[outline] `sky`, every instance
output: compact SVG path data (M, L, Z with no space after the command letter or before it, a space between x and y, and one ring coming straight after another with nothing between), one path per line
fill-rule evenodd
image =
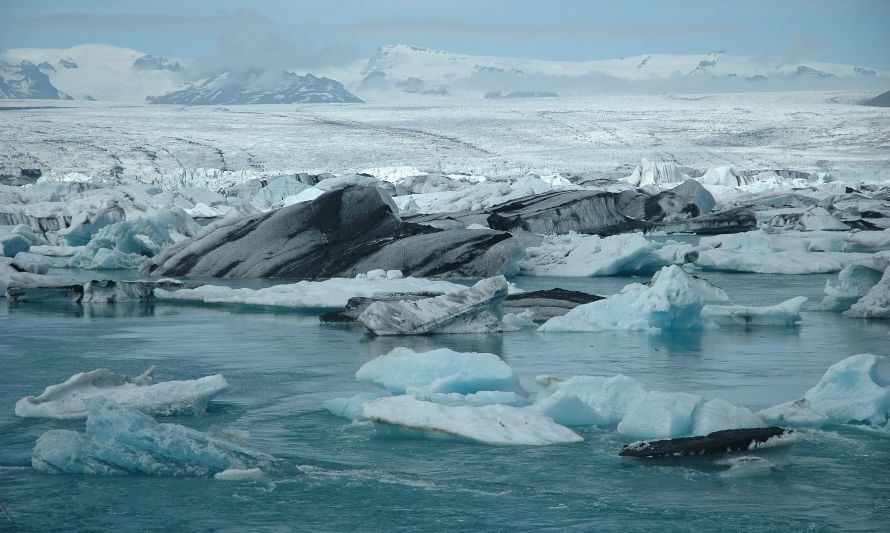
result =
M784 61L812 60L890 69L890 0L754 0L734 1L706 0L642 1L556 0L538 1L477 0L421 1L398 0L254 1L217 0L129 2L116 0L0 0L0 49L31 47L63 48L86 43L112 44L173 58L205 58L208 63L233 54L271 62L286 54L292 63L307 67L340 65L371 56L380 44L407 44L465 54L522 57L558 60L592 60L656 53L701 53L724 49L729 54L768 57Z

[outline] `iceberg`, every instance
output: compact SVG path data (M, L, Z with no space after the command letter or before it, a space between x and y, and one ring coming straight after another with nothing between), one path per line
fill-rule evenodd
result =
M750 410L719 399L707 400L698 395L676 392L647 391L639 381L620 374L612 377L596 376L574 376L565 380L550 376L539 376L536 380L541 388L533 407L559 423L568 426L584 426L591 425L606 429L616 429L619 433L637 438L672 438L693 435L704 435L720 430L762 427L764 422Z
M363 411L364 405L386 395L382 392L370 392L357 394L346 398L336 398L328 400L321 405L333 415L339 417L354 420L359 420L363 418Z
M539 410L559 423L570 426L578 426L593 425L603 427L615 427L627 413L632 405L645 397L647 393L639 381L623 375L617 375L612 377L594 376L574 376L564 381L551 376L540 376L536 379L541 388L534 406Z
M437 333L472 333L498 331L502 329L500 305L508 293L508 284L503 275L480 280L472 287L437 297L410 301L379 301L372 304L358 317L358 321L374 335L417 335Z
M296 309L331 309L345 307L351 298L362 297L369 298L378 293L392 293L429 291L447 294L466 289L464 285L444 281L410 277L403 277L401 272L397 270L385 271L377 269L358 275L354 278L333 278L322 281L302 281L297 283L283 284L261 289L237 288L213 285L205 285L192 289L183 289L171 291L161 289L155 290L155 296L160 300L171 300L220 304L233 304L281 307Z
M523 392L518 380L510 367L497 355L489 353L462 353L443 348L427 352L419 353L407 348L399 347L364 364L356 373L356 378L361 381L383 387L392 394L407 394L457 393L464 395L484 391L496 391Z
M527 445L534 446L581 442L583 438L573 431L555 422L540 412L530 408L520 408L504 405L471 406L467 405L451 406L425 401L409 396L393 396L379 399L364 405L363 416L381 427L395 426L428 434L463 438L487 444L500 445Z
M105 398L123 406L154 415L161 414L166 415L188 413L198 414L203 412L211 399L229 386L221 373L193 380L153 383L154 365L138 376L130 377L102 369L76 374L61 384L48 386L41 395L22 398L15 404L15 414L20 417L32 418L81 419L88 417L88 403L95 398Z
M802 399L785 403L760 411L758 415L769 423L811 426L817 427L828 424L855 424L886 428L890 427L890 363L885 356L870 354L860 354L849 357L829 367L817 385L807 391Z
M122 406L106 398L93 398L87 401L89 412L84 433L66 430L50 430L40 436L32 453L32 467L40 472L55 473L110 475L139 474L170 476L207 476L233 469L243 470L261 467L273 460L270 456L177 424L161 424L142 412Z
M807 301L807 297L795 297L776 305L759 307L755 306L725 305L705 305L702 309L702 317L721 325L770 326L792 326L801 320L800 313L803 306Z
M832 283L832 280L827 280L824 291L825 295L821 305L823 311L845 311L862 298L880 281L890 261L890 254L876 254L868 260L849 265L839 272L837 283Z
M890 268L886 268L882 277L874 286L869 289L867 293L849 308L843 315L847 316L861 318L890 318Z
M694 329L702 326L701 310L713 291L703 289L704 281L690 276L677 265L664 268L654 276L651 285L629 284L620 293L602 300L578 306L564 315L551 318L538 329L543 332L559 332L621 330L642 330L655 331L665 329Z
M692 246L683 244L663 244L649 240L639 233L622 234L605 237L593 235L582 235L572 231L565 235L547 235L540 245L526 248L526 257L519 262L520 274L530 276L553 276L586 277L611 276L622 274L651 274L665 266L685 263L694 259Z

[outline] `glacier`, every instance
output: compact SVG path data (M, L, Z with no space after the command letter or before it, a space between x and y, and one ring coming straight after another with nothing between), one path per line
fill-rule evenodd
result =
M153 382L155 367L151 366L140 374L132 377L114 373L106 369L101 369L75 374L63 383L49 386L39 396L26 396L15 403L15 415L25 418L81 419L88 417L90 401L95 398L102 398L113 401L119 405L152 415L197 414L203 413L212 398L228 388L228 384L221 374L212 375L193 380Z
M50 430L41 435L34 446L31 462L34 469L45 473L109 475L140 474L160 476L208 476L228 470L258 468L272 463L271 456L178 424L161 424L142 412L122 406L107 398L93 398L87 401L89 412L84 433L66 430Z

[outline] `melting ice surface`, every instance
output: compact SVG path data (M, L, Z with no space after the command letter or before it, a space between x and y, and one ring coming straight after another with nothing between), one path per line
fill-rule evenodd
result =
M248 469L272 459L267 455L177 424L160 424L150 416L103 398L94 398L87 401L89 412L84 433L67 430L51 430L40 436L33 451L32 464L35 470L52 473L69 473L110 475L133 473L174 476L208 475L234 469Z
M228 387L226 380L219 374L193 380L152 383L155 368L151 367L143 373L132 378L101 369L76 374L61 384L49 386L40 396L27 396L15 403L15 414L21 417L67 419L86 418L88 413L87 401L99 397L108 399L148 414L202 413L211 399Z
M322 405L335 397L390 394L380 387L355 380L356 369L401 345L419 353L445 348L455 351L498 354L530 394L537 390L536 375L630 377L648 391L694 394L754 411L801 399L821 380L830 366L855 353L885 354L890 324L813 311L831 275L783 276L700 273L725 291L733 305L760 306L808 296L798 327L673 329L656 334L621 331L582 332L553 338L530 329L510 333L413 337L367 337L357 328L320 326L316 317L232 306L185 306L176 304L85 306L0 303L0 348L5 366L0 385L0 502L21 529L50 530L63 523L84 529L124 529L138 523L149 529L188 529L198 522L217 529L279 529L284 525L314 530L354 530L385 522L394 529L583 529L644 530L657 518L686 529L843 529L882 530L890 483L881 473L890 469L890 447L885 433L845 424L798 430L804 439L786 451L751 461L693 460L681 464L629 462L616 456L619 448L637 438L593 425L571 426L584 442L546 446L490 446L464 439L420 439L377 431L367 421L355 424L331 415ZM17 400L86 369L109 368L132 375L155 363L169 380L223 373L231 386L209 403L206 414L160 419L272 455L277 461L257 476L249 465L217 475L234 481L198 477L45 475L30 467L35 442L50 429L84 433L84 422L17 418L13 408ZM526 291L558 287L608 295L648 278L535 278L517 280ZM438 405L468 405L449 393L435 393Z

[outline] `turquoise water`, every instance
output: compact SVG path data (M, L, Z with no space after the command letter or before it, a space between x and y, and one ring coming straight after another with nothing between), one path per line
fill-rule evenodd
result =
M320 326L315 316L257 308L158 304L153 306L10 305L0 300L0 503L7 509L11 522L0 513L0 531L175 529L200 530L592 530L886 530L890 502L890 437L848 427L804 432L806 439L792 448L764 455L773 468L735 476L719 458L648 463L618 458L617 451L628 439L612 432L583 429L584 443L545 447L496 447L442 439L413 439L376 433L372 427L332 417L320 405L325 400L370 390L353 379L357 367L396 346L493 352L502 356L530 389L536 374L626 374L643 382L647 389L692 392L757 409L800 397L835 361L860 352L888 353L890 324L847 319L834 314L805 310L803 324L793 328L736 328L657 335L638 333L539 334L531 330L506 334L372 339L353 327ZM157 364L157 379L188 379L221 371L232 385L203 416L165 419L217 434L233 429L249 432L248 445L280 459L262 483L228 483L200 478L57 476L37 473L30 468L30 452L39 434L55 428L80 429L84 423L17 419L13 414L14 401L78 372L101 367L132 374ZM827 276L775 276L707 273L703 275L723 287L736 303L766 305L802 294L817 304ZM608 294L622 288L632 278L570 279L518 278L518 285L530 289L558 286Z

